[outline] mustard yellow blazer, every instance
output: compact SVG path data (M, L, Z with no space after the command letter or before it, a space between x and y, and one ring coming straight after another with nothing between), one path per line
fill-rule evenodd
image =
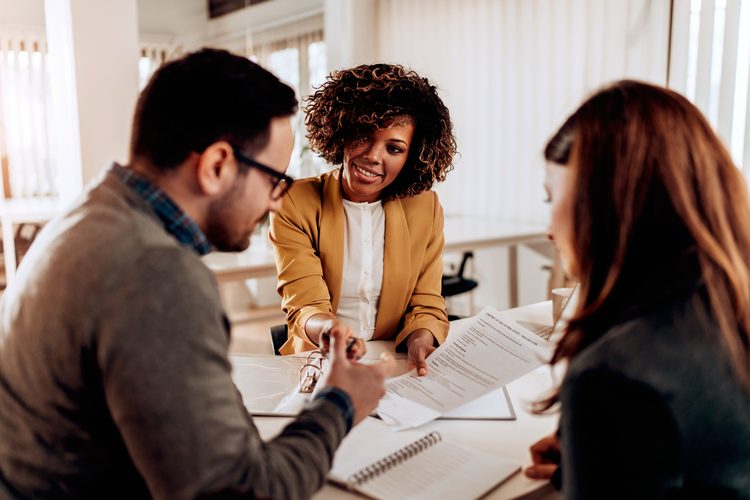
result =
M336 313L342 280L344 253L344 226L345 220L339 169L315 178L302 179L294 183L283 199L280 211L271 217L270 238L274 246L279 292L289 328L289 338L280 350L283 355L317 348L306 335L304 328L306 321L317 313ZM435 192L427 191L416 196L388 201L383 204L385 215L385 231L383 277L373 339L395 339L397 346L415 329L427 328L441 344L447 335L449 327L444 299L441 295L442 257L444 243L442 207Z

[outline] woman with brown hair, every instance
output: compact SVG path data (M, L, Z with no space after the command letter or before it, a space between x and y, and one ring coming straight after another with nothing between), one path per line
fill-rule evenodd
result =
M299 180L290 189L279 212L272 217L270 237L274 245L282 305L287 317L289 339L280 351L285 354L317 348L325 332L340 328L353 343L352 354L357 357L365 353L365 339L395 339L396 345L408 348L409 360L423 375L426 371L425 359L445 338L449 327L441 290L443 238L443 210L432 187L435 182L444 180L456 150L449 113L432 84L412 71L396 65L366 65L333 73L309 99L305 111L310 147L338 169L315 178Z
M526 470L531 477L549 477L560 457L563 494L568 498L750 498L750 203L744 179L704 117L690 102L675 92L639 82L621 81L594 94L566 121L546 146L547 172L546 187L553 210L549 234L560 251L566 272L580 280L580 300L551 361L569 363L559 394L545 403L547 408L559 400L561 407L559 437L549 436L532 447L533 466Z

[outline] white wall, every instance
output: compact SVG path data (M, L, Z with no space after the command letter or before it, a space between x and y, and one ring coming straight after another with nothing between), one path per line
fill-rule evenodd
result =
M325 0L325 35L328 67L329 71L348 68L361 64L379 63L378 47L375 42L382 28L377 21L378 0Z
M0 25L27 26L44 27L44 0L0 0Z
M627 77L666 83L669 0L448 0L379 0L375 23L378 28L374 38L380 60L408 65L437 85L453 116L460 155L446 182L437 188L448 214L491 216L544 224L548 217L548 207L543 204L543 148L547 139L584 97L604 82ZM502 251L477 252L476 275L480 283L476 306L490 304L505 307L509 301L504 281L506 252ZM544 299L548 275L539 268L547 261L526 251L519 256L522 264L520 302L526 303Z
M139 31L142 36L151 36L151 35L172 37L201 38L205 35L208 13L208 2L204 0L138 0L138 15Z
M95 177L111 161L127 162L131 117L138 93L138 50L137 13L135 0L121 0L117 2L102 2L98 0L47 0L45 4L48 48L52 65L50 72L54 92L53 99L53 157L62 180L61 193L66 198L77 196L81 186Z
M455 0L381 0L378 4L378 52L381 60L401 63L412 67L438 85L455 121L460 156L455 170L439 190L448 213L492 215L530 222L544 222L548 210L542 203L543 163L541 153L546 140L586 94L605 82L627 76L665 83L666 73L669 0Z

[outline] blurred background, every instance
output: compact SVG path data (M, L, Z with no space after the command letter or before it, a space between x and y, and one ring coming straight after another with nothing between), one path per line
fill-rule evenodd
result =
M14 0L0 0L0 131L2 251L2 283L8 283L38 229L73 198L113 160L126 162L132 111L138 93L153 72L166 61L203 46L224 48L255 60L277 74L304 99L333 70L371 62L399 63L410 67L436 84L454 119L460 155L446 182L437 187L455 243L445 251L446 275L455 275L467 250L473 252L463 273L479 285L471 292L448 298L452 312L468 316L487 304L502 308L546 300L551 286L565 282L555 264L555 251L543 238L549 210L543 203L544 164L541 152L547 138L584 97L603 84L620 78L635 78L673 87L697 104L718 131L740 169L750 166L750 139L747 128L750 55L750 0ZM207 263L216 270L225 300L238 324L278 323L278 300L269 246L261 226L245 261L210 255ZM301 113L295 118L296 142L289 173L297 177L316 175L331 168L307 149ZM225 274L255 265L251 273ZM467 221L481 221L477 227L467 229Z

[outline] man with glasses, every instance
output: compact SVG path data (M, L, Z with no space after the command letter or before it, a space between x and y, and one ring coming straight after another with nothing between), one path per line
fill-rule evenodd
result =
M246 249L256 224L276 208L293 179L285 174L293 143L290 119L297 106L293 91L258 65L223 51L203 50L162 66L141 94L134 117L129 165L113 164L72 209L47 225L26 257L13 284L5 291L0 317L0 497L73 498L193 498L206 496L308 498L323 482L336 448L350 428L374 409L383 391L387 365L365 366L347 360L345 346L334 337L334 354L327 386L306 409L273 440L263 443L232 381L228 357L229 329L213 276L198 258L213 248L225 251Z
M285 173L276 171L276 170L242 154L238 148L233 147L233 154L240 164L244 164L251 168L256 168L270 176L273 180L273 185L270 196L273 201L280 200L295 180Z

